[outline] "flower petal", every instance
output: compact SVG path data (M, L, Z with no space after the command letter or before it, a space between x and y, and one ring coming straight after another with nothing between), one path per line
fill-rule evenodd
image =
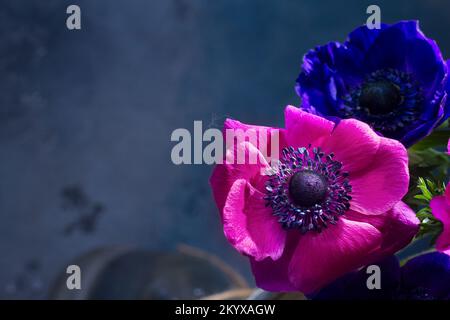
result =
M295 148L300 147L305 147L310 144L315 145L320 145L323 140L329 137L334 126L334 123L321 117L305 112L293 106L287 106L285 110L286 144Z
M371 225L367 223L351 221L341 217L336 225L332 225L321 233L307 233L303 236L300 239L289 266L289 276L292 283L301 291L307 294L314 292L347 273L362 266L366 263L366 256L381 245L382 237L381 232Z
M329 153L333 152L335 155L335 159L343 163L343 170L348 171L352 174L364 168L370 164L374 156L377 152L380 144L380 138L366 123L352 119L342 120L337 124L330 137L323 142L322 146L325 151Z
M343 276L331 284L322 289L316 294L311 297L314 300L384 300L393 298L400 281L400 266L398 260L395 256L390 256L382 260L374 263L376 265L380 268L382 283L381 289L373 290L368 289L367 284L366 285L368 276L366 267L356 272L352 272Z
M257 287L261 288L268 291L273 291L277 292L282 291L286 292L299 290L290 282L288 271L290 261L294 250L295 250L300 235L295 229L294 232L288 232L284 251L281 257L275 261L269 258L259 261L252 258L250 259L252 272L254 276Z
M436 249L440 251L445 251L450 249L450 206L447 201L445 194L444 196L439 196L435 197L431 200L430 205L432 213L438 220L442 222L443 226L443 231L439 236L436 242Z
M425 92L427 99L433 99L436 89L441 89L442 83L447 73L447 66L435 41L428 39L418 30L420 34L419 38L408 41L407 51L408 53L406 57L406 70L413 75L418 80Z
M401 22L391 25L381 31L367 52L365 63L369 72L371 72L385 68L390 68L402 70L406 70L406 62L405 58L408 54L407 47L408 41L410 41L418 38L418 34L419 30L417 21L401 21Z
M210 178L210 183L216 203L221 213L229 191L234 182L239 179L243 179L250 182L252 186L261 191L265 190L265 182L267 177L261 174L270 168L269 164L265 160L257 148L248 142L239 143L234 149L228 149L225 159L223 164L216 165ZM243 154L245 159L257 159L257 163L251 163L248 161L242 164L236 163L238 158L239 153Z
M365 25L357 28L349 34L347 41L345 43L347 47L352 47L364 53L369 50L372 45L382 31L388 27L386 24L381 24L381 29L369 29Z
M407 205L400 201L390 210L384 214L378 215L368 215L349 210L346 214L346 218L351 220L369 223L378 229L383 234L383 240L380 247L376 251L370 259L373 260L383 259L385 256L394 254L401 249L410 243L419 230L419 220L416 216L414 211Z
M296 90L298 94L302 99L302 109L319 114L330 116L336 116L339 114L337 108L342 96L346 95L349 87L358 85L364 78L361 65L364 55L357 50L352 50L337 42L331 42L323 46L319 46L308 52L303 58L303 62L302 69L296 81Z
M445 195L447 203L447 204L450 208L450 182L449 182L446 187L444 195ZM450 144L450 138L449 140L449 146ZM449 151L450 153L450 150Z
M225 142L227 137L226 132L228 130L234 130L236 135L240 132L247 133L247 140L250 133L256 132L254 146L265 156L279 156L270 154L272 150L279 152L282 148L286 146L284 139L284 129L274 127L258 126L246 124L240 122L236 120L230 119L226 119L224 126L225 136ZM278 137L278 141L274 140L275 137ZM274 144L272 147L272 142Z
M401 200L408 190L409 181L408 158L407 152L403 145L397 141L390 139L381 137L378 151L373 157L371 162L367 165L365 170L349 177L352 187L352 191L351 195L353 199L350 201L352 210L365 214L381 214L391 209L395 204Z
M401 142L406 146L411 146L423 138L429 135L433 130L436 127L442 122L444 113L443 106L436 107L436 112L430 120L426 120L421 124L417 125L409 130L401 139ZM445 104L445 100L448 98L445 94L441 104ZM433 109L432 107L427 109Z
M263 259L269 257L275 260L279 258L283 252L286 233L273 215L270 208L265 207L262 193L255 189L245 179L239 179L234 182L231 188L225 203L223 211L223 218L224 232L226 237L233 246L241 253L252 257L258 261Z
M450 293L450 256L446 254L438 252L433 252L431 253L423 254L408 261L402 268L402 286L404 291L409 292L413 292L419 289L425 289L427 293L431 294L434 299L443 299L449 297Z

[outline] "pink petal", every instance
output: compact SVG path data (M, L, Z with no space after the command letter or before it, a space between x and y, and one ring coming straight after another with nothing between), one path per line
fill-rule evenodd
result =
M233 152L236 156L238 151L244 153L247 159L252 154L254 158L262 160L254 164L248 164L248 160L245 164L237 164L231 161L225 160L223 164L216 165L210 178L210 183L212 188L215 201L221 213L229 191L234 182L239 179L243 179L250 182L253 186L261 191L265 188L264 184L267 177L260 174L262 171L269 169L268 163L264 161L256 147L247 142L245 142L238 145L235 150L227 150L226 158L232 158Z
M352 192L351 209L364 214L381 214L391 209L395 204L401 200L408 190L409 181L408 160L407 152L402 144L394 140L381 137L378 152L372 157L372 161L368 164L364 170L349 176Z
M234 182L228 194L223 210L223 222L225 235L229 242L241 253L252 257L258 261L269 257L274 260L279 258L283 252L286 233L273 215L271 208L265 207L264 194L255 189L244 179L239 179Z
M362 227L368 230L369 239L373 237L373 241L369 240L367 252L361 253L359 265L363 266L393 254L407 245L418 231L419 222L414 213L406 204L399 202L394 208L385 214L381 215L365 215L352 211L348 211L345 216L344 225L356 226L358 228ZM290 279L288 274L290 261L294 259L294 254L305 255L304 260L308 260L308 256L301 250L296 250L298 241L303 237L299 233L295 238L296 229L288 234L286 246L282 256L276 261L266 259L258 262L251 259L252 270L258 287L271 291L297 291L302 290L298 285L293 283L294 279ZM327 238L351 238L355 235L360 238L366 237L359 232L353 234L351 230L344 232L342 236L337 234L340 231L335 230L336 233L327 236ZM357 261L358 254L356 249L354 255ZM330 226L324 232L335 227L337 226ZM361 243L364 247L367 243L363 241ZM316 250L323 250L319 245ZM327 272L324 279L328 279L328 272ZM344 260L348 256L343 256ZM351 235L345 236L346 233ZM310 244L302 244L306 246ZM329 280L322 280L325 282Z
M284 251L282 255L278 260L274 261L271 259L265 259L261 261L257 261L254 259L250 259L252 271L257 287L261 288L268 291L279 292L299 291L290 281L288 271L289 264L292 257L292 254L296 247L300 234L296 229L291 232L288 232Z
M347 171L351 174L355 174L359 170L366 168L371 162L374 156L377 152L380 144L380 138L366 123L352 119L341 120L332 133L330 137L323 142L322 146L325 152L329 153L333 152L335 155L335 159L343 163L343 170Z
M301 291L307 294L311 293L317 290L341 276L349 272L362 266L366 263L366 256L381 245L382 237L381 232L371 225L363 222L351 221L341 217L337 224L331 226L319 234L310 232L301 237L296 248L289 266L289 276L292 283Z
M432 199L430 203L430 208L431 206L432 213L438 220L442 222L443 226L443 231L439 236L436 242L436 249L440 251L450 250L450 207L447 202L446 196L437 196Z
M388 255L392 255L410 243L419 230L419 220L416 216L415 213L409 206L402 202L398 202L393 208L384 214L378 215L365 215L351 210L346 213L346 218L355 221L365 222L370 224L377 228L383 235L383 240L380 246L369 260L374 261L379 260Z
M450 182L449 182L446 187L445 191L445 195L447 203L447 204L450 208Z
M250 125L242 123L236 120L230 119L226 119L224 125L224 130L241 130L245 132L249 132L249 130L253 130L257 132L257 144L253 145L264 155L271 156L277 156L271 154L272 149L277 149L278 154L286 146L284 129L271 127ZM276 132L277 130L279 139L278 144L278 148L274 148L277 146L272 146L272 136L275 130ZM266 137L266 140L260 141L260 136ZM224 136L226 139L226 134Z
M334 126L334 123L326 119L303 111L298 108L291 106L286 106L285 113L286 141L287 145L295 148L302 147L306 147L310 144L316 146L321 144L323 140L330 136Z
M227 118L224 123L224 129L240 129L244 130L253 129L257 131L262 130L279 130L280 128L269 127L265 126L261 126L246 124L234 119Z

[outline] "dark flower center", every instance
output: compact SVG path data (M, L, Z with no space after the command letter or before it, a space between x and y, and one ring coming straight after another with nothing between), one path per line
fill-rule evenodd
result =
M309 146L296 149L292 147L282 149L282 155L277 168L270 173L266 185L266 204L271 207L280 224L286 229L296 229L303 233L310 231L320 232L330 224L336 224L338 220L350 207L351 193L352 189L348 179L348 173L341 171L343 164L333 159L333 153L326 154L319 149Z
M408 127L413 124L418 122L425 106L423 99L423 92L418 82L414 80L413 76L407 73L394 69L381 69L367 75L363 81L358 85L348 88L348 92L343 95L343 103L340 107L340 117L345 118L353 118L358 119L371 125L374 130L381 133L387 137L396 139L408 131ZM436 100L442 99L442 95L437 95Z
M297 205L305 207L310 206L317 204L321 202L325 199L327 192L328 185L326 181L323 176L312 171L307 170L297 172L291 177L289 185L289 193L293 202Z
M401 104L402 100L400 92L399 87L395 85L391 82L384 80L378 80L380 81L370 82L365 84L362 89L361 95L359 99L359 104L363 107L367 108L371 114L377 115L386 114L391 112Z

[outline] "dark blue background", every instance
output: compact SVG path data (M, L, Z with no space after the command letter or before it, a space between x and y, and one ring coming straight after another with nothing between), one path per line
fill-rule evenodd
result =
M0 298L45 298L47 288L56 275L76 256L102 245L122 244L154 249L171 249L178 243L186 243L217 254L251 279L246 259L239 256L225 241L208 184L211 166L174 166L170 160L170 133L177 128L193 129L193 120L203 120L204 126L220 128L225 117L233 117L245 122L268 125L282 125L284 105L298 103L293 87L303 54L311 47L333 40L343 41L349 31L366 22L366 7L373 1L352 1L164 0L83 1L35 0L0 0ZM424 33L437 40L445 56L450 54L450 1L376 1L381 6L383 22L394 22L400 19L419 19ZM77 3L82 9L82 31L68 31L65 26L66 6ZM100 213L96 219L84 221L82 217L91 215L96 207Z

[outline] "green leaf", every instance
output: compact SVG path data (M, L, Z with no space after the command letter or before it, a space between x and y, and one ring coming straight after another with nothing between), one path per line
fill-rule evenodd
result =
M435 130L434 132L424 139L420 141L414 145L410 148L416 151L424 150L429 148L433 148L445 146L447 145L449 137L450 137L450 128L445 128L447 129L439 130Z
M423 150L431 148L442 147L446 147L450 136L450 129L448 120L443 123L440 127L436 129L429 135L411 147L410 150L417 151Z
M419 200L419 206L421 209L417 211L416 215L420 222L419 231L416 236L416 239L425 235L431 235L431 240L433 244L442 231L443 227L442 223L433 216L431 209L429 205L432 198L443 193L445 189L441 188L441 183L436 183L430 179L425 179L420 176L417 180L417 188L422 192L419 194L414 196L414 199Z
M424 200L429 200L426 196L419 194L421 195L415 195L414 197L415 199Z
M416 214L419 218L419 216L423 216L427 214L431 214L431 211L429 207L427 207L420 209Z

